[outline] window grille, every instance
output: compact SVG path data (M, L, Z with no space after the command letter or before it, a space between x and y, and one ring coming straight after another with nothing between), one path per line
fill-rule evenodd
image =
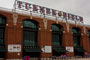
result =
M24 22L23 20L23 42L24 46L36 46L37 44L37 36L38 28L37 23L33 21L29 21L25 20Z

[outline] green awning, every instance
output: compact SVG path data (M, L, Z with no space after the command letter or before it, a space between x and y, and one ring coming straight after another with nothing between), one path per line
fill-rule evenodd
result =
M78 52L85 52L85 50L81 47L75 47L74 49Z
M3 47L0 47L0 52L5 52L7 50Z
M54 51L59 52L68 52L63 48L53 48Z
M40 48L32 47L33 48L30 47L28 48L24 48L25 52L41 52L41 49Z

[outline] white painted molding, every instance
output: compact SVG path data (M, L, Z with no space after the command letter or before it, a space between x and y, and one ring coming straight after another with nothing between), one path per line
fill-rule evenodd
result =
M47 25L48 21L45 19L43 19L44 27L46 29L47 29Z
M18 14L17 15L14 11L13 16L13 24L16 25L17 24Z

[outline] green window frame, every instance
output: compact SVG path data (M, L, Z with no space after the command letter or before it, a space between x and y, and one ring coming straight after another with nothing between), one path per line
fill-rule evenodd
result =
M52 33L52 46L54 47L58 46L62 46L62 31L61 27L55 24L53 24L51 25Z
M38 26L36 22L34 21L28 20L24 20L23 23L23 43L24 47L28 46L26 47L32 46L30 47L34 46L37 46L37 38Z

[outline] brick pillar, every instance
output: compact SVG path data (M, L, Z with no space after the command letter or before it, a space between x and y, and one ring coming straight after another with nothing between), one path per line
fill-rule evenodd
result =
M87 32L86 37L87 42L86 40L87 46L87 52L90 53L90 45L89 36Z
M65 47L73 47L74 49L73 45L73 33L71 32L63 32L63 38L65 49L67 48ZM69 56L74 56L74 51L73 49L73 52L67 52L66 55Z
M14 19L10 18L7 20L6 33L5 31L6 35L6 40L4 41L8 42L6 44L6 51L7 49L6 54L6 59L22 59L22 32L21 24L19 23L15 23L18 25L14 25L12 20ZM15 49L17 49L18 47L21 51L19 52L15 51ZM13 48L13 49L12 50L12 48Z
M89 51L89 38L87 34L82 33L81 36L82 45L81 43L82 47L83 45L84 51L85 49L88 53Z
M40 26L39 30L40 29L38 32L39 35L37 36L39 37L38 40L39 42L37 43L41 43L40 44L41 49L43 49L45 50L45 46L51 46L51 35L50 26L48 24L47 29L45 29L43 24L42 23L38 26ZM44 51L42 53L41 51L40 57L51 57L52 56L52 52L48 53Z
M88 53L90 53L90 45L89 34L87 33L86 35L88 47Z

